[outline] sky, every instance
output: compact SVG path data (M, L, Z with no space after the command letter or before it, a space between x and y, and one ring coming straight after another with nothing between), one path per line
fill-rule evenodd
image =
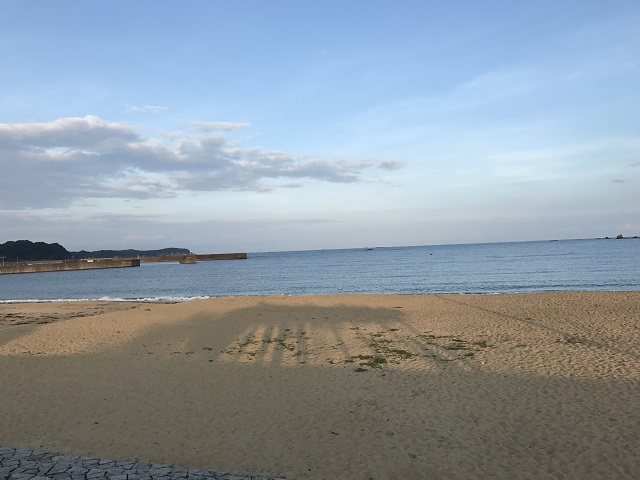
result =
M22 239L60 243L70 250L183 247L198 253L270 251L512 241L640 235L640 3L636 1L378 1L220 0L164 1L0 0L0 242Z

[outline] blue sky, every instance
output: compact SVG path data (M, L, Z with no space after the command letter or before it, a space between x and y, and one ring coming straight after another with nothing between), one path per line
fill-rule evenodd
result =
M198 252L253 251L479 242L640 235L640 4L636 1L594 2L230 1L112 1L108 2L0 0L0 242L25 238L63 244L69 249L186 247Z

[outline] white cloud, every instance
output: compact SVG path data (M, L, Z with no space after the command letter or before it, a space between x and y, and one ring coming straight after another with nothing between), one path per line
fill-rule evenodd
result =
M108 122L92 115L81 118L64 118L45 123L26 123L0 124L0 167L4 173L0 178L0 208L64 206L83 198L115 197L126 198L167 198L184 191L267 191L302 179L343 183L365 180L365 170L398 168L403 164L393 159L348 161L309 155L298 155L255 147L245 147L229 143L222 131L247 125L221 122L197 125L194 131L186 131L174 136L170 145L158 139L141 137L130 125Z

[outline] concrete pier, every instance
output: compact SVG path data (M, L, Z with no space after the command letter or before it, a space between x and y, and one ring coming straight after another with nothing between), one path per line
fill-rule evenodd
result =
M194 256L197 261L224 260L239 260L247 258L247 253L223 253L219 254L209 254L181 255L148 256L141 256L139 260L143 263L160 262L180 262L186 257Z
M196 259L199 261L222 260L232 260L247 259L247 253L223 253L221 254L196 254Z
M36 273L41 272L69 271L98 269L136 267L140 265L140 259L128 258L120 259L93 259L71 260L52 262L21 262L13 263L5 262L4 266L0 266L0 274Z
M134 267L140 266L141 263L158 262L178 262L182 264L192 264L198 261L229 260L238 260L247 258L247 253L223 253L221 254L203 254L181 255L153 256L134 258L102 258L75 260L51 261L46 262L40 261L26 261L12 262L6 261L4 265L0 265L0 275L5 274L32 273L43 272L66 271L98 269Z

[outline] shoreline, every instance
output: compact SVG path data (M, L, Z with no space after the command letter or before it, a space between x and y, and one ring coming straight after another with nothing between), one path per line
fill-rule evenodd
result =
M640 403L640 291L604 292L583 291L498 294L385 294L221 297L177 303L88 301L0 304L0 383L4 411L0 413L0 446L15 446L84 455L292 478L514 478L570 477L593 478L629 478L640 469L640 414L634 406Z
M284 293L264 294L230 295L184 297L186 296L169 296L134 298L109 297L91 298L72 298L38 299L33 298L25 299L0 299L0 304L62 303L85 302L112 302L117 303L126 302L135 303L170 304L190 302L194 301L233 298L278 297L296 297L359 296L415 296L448 295L472 296L479 295L518 295L541 294L584 293L617 293L640 292L640 289L634 288L632 289L608 290L590 290L586 289L554 290L510 291L480 292L434 292L412 293L388 292L360 292L324 293L282 294Z

